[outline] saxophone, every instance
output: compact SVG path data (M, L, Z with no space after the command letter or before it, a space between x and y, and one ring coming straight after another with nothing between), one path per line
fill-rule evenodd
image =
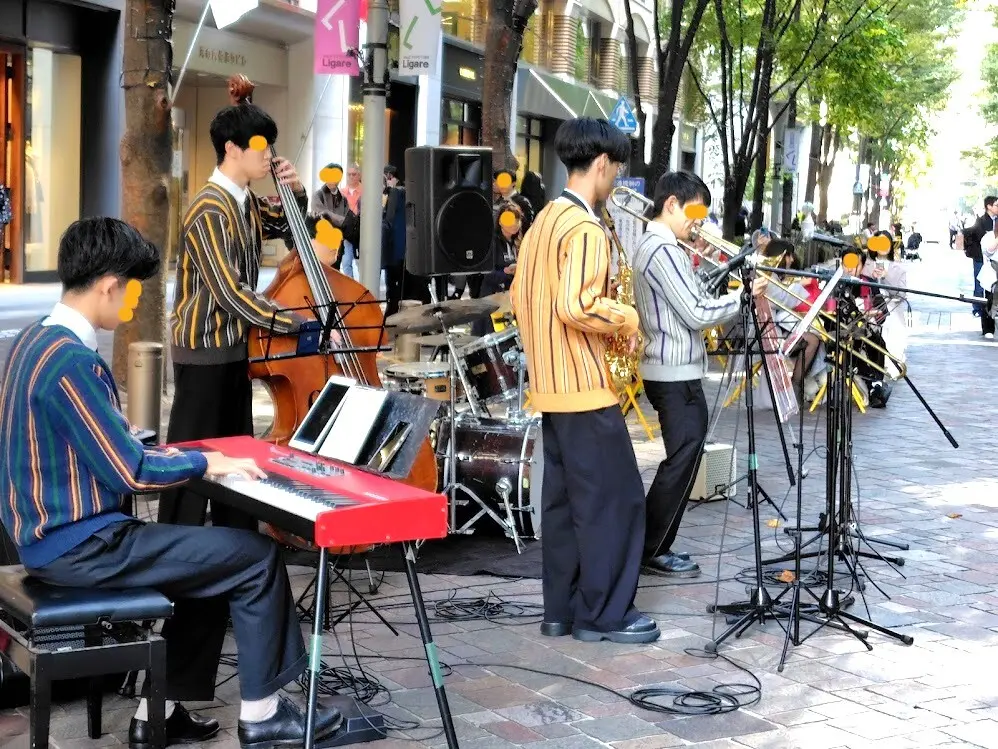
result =
M611 336L604 355L611 382L617 393L621 394L636 380L643 340L639 331L637 337L637 345L633 353L630 352L630 337L620 334L615 334ZM602 215L613 246L616 250L618 259L618 273L610 282L610 297L619 303L633 307L635 303L633 288L633 271L627 261L625 251L618 236L611 216L604 206Z

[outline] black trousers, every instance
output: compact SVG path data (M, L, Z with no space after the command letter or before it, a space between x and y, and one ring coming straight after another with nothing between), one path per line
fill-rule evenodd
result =
M404 265L398 263L397 265L385 266L386 302L385 316L387 317L392 315L399 311L399 304L402 298L403 291Z
M252 396L247 361L215 365L174 365L175 391L166 440L171 443L201 439L252 434ZM190 604L198 611L184 622L185 632L174 635L174 639L184 642L188 663L179 686L183 699L212 700L219 658L222 651L230 612L227 598L200 596ZM206 520L208 499L189 490L182 488L161 494L159 510L159 522L185 526L203 526ZM212 525L217 528L233 528L256 531L259 523L248 514L221 503L212 503ZM178 626L176 617L168 622L164 634Z
M669 552L676 538L688 502L694 479L699 468L708 426L708 410L701 380L666 382L644 380L645 394L658 415L667 457L661 462L647 494L646 507L646 531L644 545L644 557L648 558Z
M218 599L229 604L238 652L238 667L242 699L251 700L266 698L303 673L307 657L287 572L274 541L255 532L225 528L196 528L132 521L112 524L42 569L30 569L31 574L55 585L118 589L149 587L159 591L175 602L174 616L165 623L163 635L167 642L167 699L206 701L214 699L215 670L207 682L197 661L204 648L199 635L204 599Z
M253 434L251 383L248 376L248 362L244 361L214 365L174 365L175 390L167 433L167 442L172 443L212 438L247 435ZM186 489L180 489L164 493L161 497L159 509L159 522L187 525L203 525L206 519L209 500ZM257 529L257 521L248 515L220 503L212 506L212 524L218 526Z
M980 313L981 324L982 330L982 334L994 334L996 329L995 324L995 320L991 315L991 311L993 299L993 293L989 290L984 290L984 296L988 302L981 308Z
M621 408L614 406L582 413L544 413L542 419L544 465L542 497L543 577L545 621L572 622L578 627L607 632L631 624L639 616L634 604L640 570L644 525L644 493L641 477Z

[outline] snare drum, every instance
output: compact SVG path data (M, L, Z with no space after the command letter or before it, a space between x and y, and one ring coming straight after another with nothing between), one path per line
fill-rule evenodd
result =
M504 354L509 351L522 351L517 327L509 327L502 331L485 336L458 351L458 357L466 367L469 383L481 401L487 404L507 402L517 399L518 377L516 369L504 360ZM527 379L524 372L525 384Z
M404 362L391 365L384 370L383 384L385 389L404 392L440 401L450 401L450 384L449 365L445 362ZM458 381L456 394L459 398L463 393Z
M520 538L539 539L541 535L541 499L543 468L543 453L540 421L536 419L523 422L511 422L488 418L474 419L459 416L455 426L456 481L473 492L504 521L508 520L504 499L508 498L515 527ZM450 440L450 420L442 419L438 422L436 434L436 451L442 484L446 485L450 478L447 450ZM450 531L469 530L464 526L482 509L476 502L459 490L455 493L460 503L456 509L456 526ZM486 532L498 530L499 526L488 516L484 515L476 521L477 529Z

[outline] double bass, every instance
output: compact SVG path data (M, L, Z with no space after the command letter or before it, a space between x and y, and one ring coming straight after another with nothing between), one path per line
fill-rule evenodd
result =
M273 280L262 294L284 309L314 308L322 316L338 310L332 328L339 336L345 349L368 348L373 350L357 353L340 353L280 358L296 352L297 342L293 336L275 336L267 329L251 328L248 341L251 379L261 381L270 393L274 406L274 420L270 431L262 438L277 444L286 444L304 419L314 400L330 376L340 375L372 387L382 387L374 348L385 344L384 316L376 299L365 286L336 270L321 263L312 246L310 233L291 186L278 181L272 164L272 174L295 245L280 264ZM428 437L423 443L405 483L429 491L437 491L437 463ZM244 75L233 75L227 83L233 106L249 101L255 86ZM280 541L311 549L310 543L271 527L270 533ZM277 155L269 144L271 158ZM317 317L307 312L297 312L309 317Z

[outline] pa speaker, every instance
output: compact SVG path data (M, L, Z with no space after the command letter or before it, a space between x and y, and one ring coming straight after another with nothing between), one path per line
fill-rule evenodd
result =
M494 224L492 201L492 149L475 147L421 146L407 149L405 153L406 195L406 267L410 273L421 276L476 273L494 270L493 252Z

